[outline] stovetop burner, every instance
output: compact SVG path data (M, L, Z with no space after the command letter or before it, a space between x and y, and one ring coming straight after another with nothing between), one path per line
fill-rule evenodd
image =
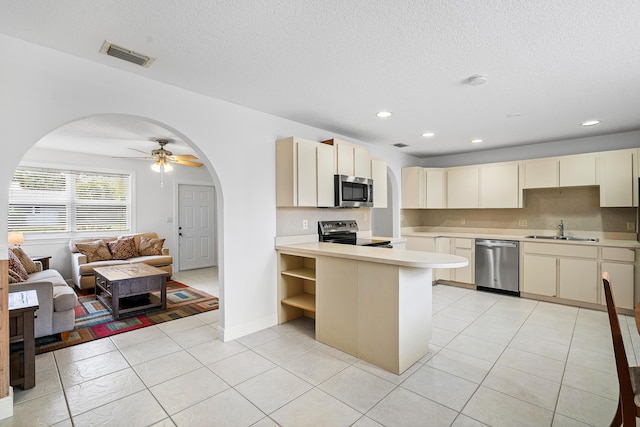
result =
M352 220L341 220L337 221L318 221L319 242L324 242L346 244L365 246L383 246L390 247L390 241L370 239L362 239L357 238L358 225L356 221Z

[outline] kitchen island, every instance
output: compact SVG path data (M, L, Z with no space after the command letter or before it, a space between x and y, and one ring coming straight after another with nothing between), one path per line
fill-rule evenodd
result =
M431 338L432 302L432 268L458 268L468 265L468 260L460 256L396 249L313 242L308 243L277 245L279 278L278 282L279 324L304 315L316 318L316 339L322 342L396 374L400 374L428 353L428 344Z

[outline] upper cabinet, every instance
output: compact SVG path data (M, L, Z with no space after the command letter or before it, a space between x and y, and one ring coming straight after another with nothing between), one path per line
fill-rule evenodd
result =
M599 173L600 195L600 207L629 207L638 205L638 200L635 198L637 182L636 178L637 174L637 149L628 149L626 150L620 150L603 152L599 153Z
M523 160L524 177L523 188L542 188L559 187L559 160L556 158L545 158L543 159Z
M387 164L385 160L381 159L371 158L371 173L373 181L373 208L387 208Z
M326 146L316 142L294 137L290 137L276 142L276 201L278 207L304 206L309 207L326 207L333 206L333 150L331 146Z
M447 208L479 208L479 166L466 166L464 167L450 168L446 170L447 192Z
M446 208L445 198L446 190L446 186L445 173L444 169L436 168L408 167L402 169L402 207L406 209L424 208L437 209Z
M584 186L597 185L597 153L589 153L587 154L564 156L559 158L559 183L560 187Z
M402 208L407 209L426 208L426 169L421 167L415 166L417 167L407 167L402 169Z
M563 187L582 186L597 185L597 165L598 157L596 153L585 154L548 158L527 160L523 161L523 188L540 188Z
M371 173L371 166L369 154L367 149L361 146L337 139L322 141L322 143L334 146L334 174L362 177L363 178L372 178Z
M520 166L520 162L511 162L486 165L479 166L479 208L515 208L522 207L520 195L519 176Z
M438 168L425 168L426 186L426 208L435 209L441 209L446 207L446 201L445 197L446 193L446 185L445 170Z

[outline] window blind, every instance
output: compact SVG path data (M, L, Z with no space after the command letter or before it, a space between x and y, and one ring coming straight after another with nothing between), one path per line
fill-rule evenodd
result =
M127 174L116 174L98 173L83 171L20 167L14 174L10 188L8 230L29 233L102 231L124 231L130 229L131 219L131 177Z

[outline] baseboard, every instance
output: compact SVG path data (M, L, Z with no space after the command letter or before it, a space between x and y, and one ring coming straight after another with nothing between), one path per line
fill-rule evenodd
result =
M0 400L0 420L14 416L13 415L13 387L9 387L9 394L5 397Z
M267 316L253 321L229 328L225 328L219 325L217 328L218 334L220 338L223 342L228 342L252 333L277 325L277 314Z

